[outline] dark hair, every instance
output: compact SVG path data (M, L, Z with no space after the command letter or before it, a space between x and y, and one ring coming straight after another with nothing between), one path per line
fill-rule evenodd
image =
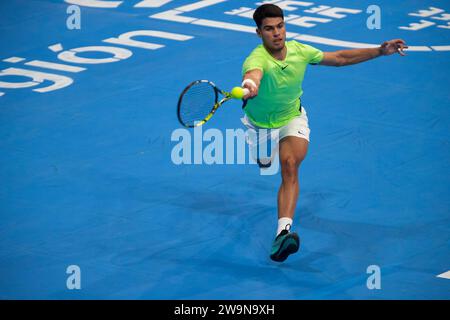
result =
M253 15L253 18L259 29L261 27L263 19L265 18L269 18L280 17L284 19L284 17L283 12L281 8L273 4L263 4L256 9Z

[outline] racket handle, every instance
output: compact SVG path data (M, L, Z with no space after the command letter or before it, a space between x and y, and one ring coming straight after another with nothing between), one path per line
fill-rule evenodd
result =
M246 88L243 88L243 91L245 97L250 91Z

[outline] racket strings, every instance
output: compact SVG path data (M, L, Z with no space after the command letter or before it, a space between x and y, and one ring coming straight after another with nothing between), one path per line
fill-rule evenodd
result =
M181 120L187 125L195 125L196 122L201 121L206 118L213 108L216 102L216 94L214 88L208 83L201 82L196 84L191 87L183 94L180 106L179 113Z

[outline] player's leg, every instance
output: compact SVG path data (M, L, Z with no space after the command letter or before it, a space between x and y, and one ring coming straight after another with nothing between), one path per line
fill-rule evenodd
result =
M299 248L300 240L297 233L290 231L294 215L299 193L299 189L298 170L301 163L306 155L308 147L308 141L302 138L292 136L283 138L280 142L279 153L280 159L282 180L278 194L278 224L277 235L272 246L271 259L279 262L283 261L291 254L297 252Z
M279 219L284 217L292 219L294 215L299 193L300 186L299 188L298 170L301 163L307 154L308 146L308 141L305 139L293 136L288 136L281 140L279 148L282 181L278 193L278 217Z
M279 157L280 159L282 181L278 193L278 222L277 235L272 246L271 259L279 262L283 261L291 254L297 252L299 248L300 240L296 232L291 232L292 224L300 188L298 176L299 176L299 168L307 153L309 142L309 132L308 121L305 110L301 116L294 119L286 126L280 129Z

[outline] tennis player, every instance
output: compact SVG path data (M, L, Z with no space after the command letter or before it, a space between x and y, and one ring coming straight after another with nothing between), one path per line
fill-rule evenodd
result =
M270 256L272 260L280 262L285 260L289 255L298 251L300 242L297 233L291 231L296 206L299 194L298 170L307 153L310 132L306 110L301 104L302 84L307 65L345 66L355 64L379 57L398 53L403 56L403 50L408 48L404 41L400 39L387 41L375 48L344 50L332 52L324 52L309 45L303 44L294 40L286 42L286 33L283 10L274 4L263 4L254 11L253 18L257 26L256 33L262 40L262 44L256 47L246 59L243 65L243 86L251 91L244 97L245 115L243 121L248 127L256 130L278 128L279 144L279 153L282 181L278 193L278 227Z

